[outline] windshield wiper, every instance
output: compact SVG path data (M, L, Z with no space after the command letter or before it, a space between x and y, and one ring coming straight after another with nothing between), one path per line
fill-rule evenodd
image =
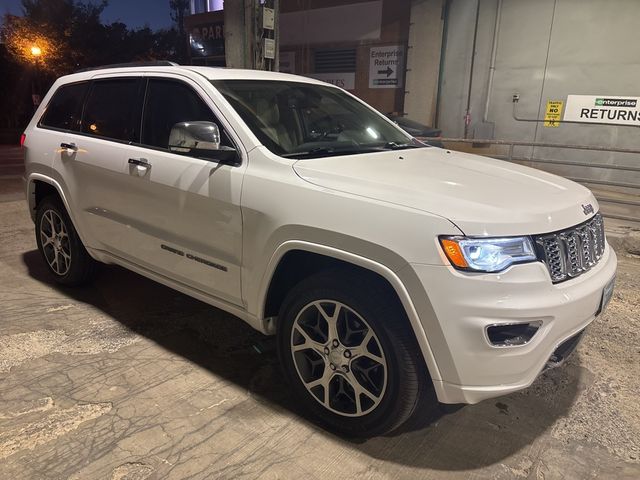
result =
M318 155L319 156L326 155L330 155L335 153L335 149L331 147L317 147L311 149L307 151L297 152L288 153L280 155L285 158L301 158Z
M389 142L385 143L383 148L391 150L397 150L413 148L420 148L419 146L411 143L403 143L399 144L395 142Z
M413 148L420 148L419 146L412 144L400 144L393 142L388 142L383 145L363 145L359 147L354 146L349 148L319 147L313 148L306 151L286 153L281 155L282 157L289 158L303 159L304 158L318 158L326 156L332 156L381 152L387 150L397 150Z

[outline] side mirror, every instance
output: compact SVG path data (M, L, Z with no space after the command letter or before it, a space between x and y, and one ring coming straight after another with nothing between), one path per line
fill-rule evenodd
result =
M218 125L212 122L204 121L192 121L188 122L181 122L174 125L170 131L168 148L171 152L190 155L215 160L226 163L234 163L237 158L237 153L235 149L220 145L220 133Z

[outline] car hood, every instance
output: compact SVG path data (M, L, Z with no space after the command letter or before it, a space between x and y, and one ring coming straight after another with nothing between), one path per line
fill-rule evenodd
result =
M545 233L560 230L587 220L592 214L587 205L592 205L594 211L598 210L597 202L589 190L575 182L538 170L491 158L433 148L421 148L405 150L300 160L293 165L295 172L304 180L318 186L421 210L447 218L458 226L467 235L515 235Z

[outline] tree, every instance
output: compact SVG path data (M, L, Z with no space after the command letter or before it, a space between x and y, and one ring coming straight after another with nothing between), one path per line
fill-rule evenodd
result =
M16 62L29 66L33 66L38 62L47 61L43 67L55 73L60 73L64 71L64 56L62 52L65 48L65 40L55 41L55 36L51 30L45 26L35 24L27 18L10 15L5 15L3 31L7 50Z
M28 77L26 79L24 66L15 59L8 51L5 44L0 44L0 91L11 93L0 95L0 129L18 129L24 125L28 118L32 114L31 87ZM14 131L12 136L17 141L20 131ZM6 139L6 132L1 138Z
M154 31L149 28L129 29L125 24L117 22L105 25L100 20L101 14L108 4L106 0L96 3L87 3L75 0L22 0L23 16L4 15L1 31L6 46L0 57L1 84L3 92L12 91L15 95L3 95L0 99L0 124L25 124L32 111L31 98L32 88L42 95L57 77L86 67L142 60L176 59L180 61L186 58L186 37L184 29L184 17L188 9L188 1L172 0L170 4L178 29ZM19 117L16 121L15 112L22 112Z
M90 62L100 46L97 41L105 27L100 23L100 15L108 3L104 0L99 4L85 4L71 0L22 0L23 16L6 15L4 19L4 33L8 51L18 61L27 65L38 62L41 69L52 75L62 75ZM40 49L40 56L32 56L32 50L34 46Z
M4 20L4 30L8 52L19 62L27 66L39 62L41 68L52 76L58 76L86 67L139 60L176 59L183 62L186 57L186 38L183 18L188 11L189 0L171 0L170 5L172 17L177 25L177 29L162 30L155 32L149 28L129 29L125 24L118 22L106 25L100 22L100 16L109 3L105 0L95 4L71 0L22 0L24 16L5 15ZM36 59L31 53L31 48L35 44L41 49L41 55Z

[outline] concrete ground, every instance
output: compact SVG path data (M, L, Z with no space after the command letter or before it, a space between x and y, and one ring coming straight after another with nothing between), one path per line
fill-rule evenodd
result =
M526 391L460 409L454 413L434 415L426 426L356 443L333 436L311 423L291 400L272 353L258 354L253 347L265 338L231 316L123 269L105 266L93 286L68 290L54 285L36 248L32 227L17 178L0 179L0 479L121 479L260 478L535 479L640 478L640 257L620 254L617 289L607 312L593 323L576 353L565 366L545 373Z

